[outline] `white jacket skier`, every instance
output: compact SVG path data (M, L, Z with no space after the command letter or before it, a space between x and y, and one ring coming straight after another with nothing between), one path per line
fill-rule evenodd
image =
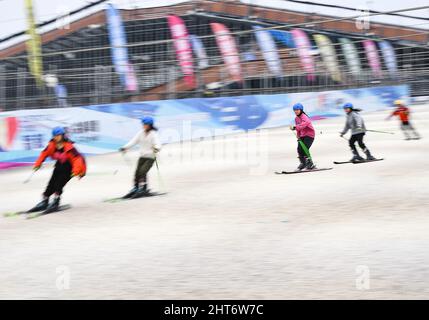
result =
M154 126L154 119L148 116L141 119L143 127L129 142L119 149L122 152L124 152L132 147L136 145L140 145L140 155L134 177L134 186L129 193L122 198L136 198L149 195L150 193L147 184L147 174L156 160L156 155L161 149L161 144L158 137L157 130Z

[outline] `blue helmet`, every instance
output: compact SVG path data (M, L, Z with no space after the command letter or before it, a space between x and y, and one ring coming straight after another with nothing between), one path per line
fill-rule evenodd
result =
M296 103L293 107L294 112L295 110L299 110L303 111L304 109L303 105L300 103Z
M343 109L344 109L348 108L353 109L353 104L351 103L347 103L343 105Z
M52 131L52 136L63 135L65 134L65 129L62 127L55 127Z
M152 125L154 124L154 120L153 118L149 116L146 116L141 119L142 124L147 125Z

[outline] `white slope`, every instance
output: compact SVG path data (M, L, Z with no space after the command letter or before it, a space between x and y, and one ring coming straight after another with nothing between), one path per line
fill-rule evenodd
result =
M384 157L385 161L355 165L351 164L336 166L330 171L288 175L275 175L273 171L296 168L296 139L286 127L192 143L168 145L163 149L160 170L168 195L112 204L101 201L124 193L131 187L132 171L118 153L89 158L89 175L80 181L72 180L66 188L62 202L74 205L71 210L31 220L0 217L0 298L84 298L200 299L221 298L271 299L294 298L357 298L361 299L414 298L429 298L429 196L428 187L429 105L413 106L413 122L424 138L417 141L404 141L396 120L384 121L387 112L365 114L368 129L394 131L395 135L367 133L366 143L376 157ZM22 184L29 172L28 168L1 173L1 213L29 208L37 202L52 170L47 166L35 175L30 183ZM350 159L347 142L337 136L345 121L343 117L315 122L318 136L311 150L319 167L334 166L331 161ZM60 290L64 274L64 269L70 272L69 290ZM155 166L150 175L153 189L160 189ZM361 281L362 271L368 271L369 282ZM138 153L127 155L134 161Z

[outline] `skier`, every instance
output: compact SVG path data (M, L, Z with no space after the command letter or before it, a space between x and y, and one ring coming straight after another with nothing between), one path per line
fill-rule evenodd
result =
M118 150L122 152L125 152L136 144L140 144L140 155L135 173L134 182L134 187L122 198L137 198L149 193L150 192L147 186L147 173L151 168L156 159L156 155L161 149L161 145L159 141L158 134L156 133L157 129L154 125L154 118L147 116L141 119L143 127L128 143Z
M405 136L405 140L409 140L413 139L416 140L420 139L420 136L411 124L410 121L410 109L404 105L403 101L399 100L395 100L393 104L397 107L396 108L386 119L387 120L394 116L398 116L400 121L401 121L401 128Z
M316 169L315 165L313 163L311 158L306 152L299 141L301 141L309 150L313 143L315 136L315 131L312 124L310 119L304 111L304 107L301 103L297 103L292 107L296 115L295 120L295 126L290 126L290 130L296 130L297 134L298 142L298 146L297 150L300 163L297 169L299 171L305 169L309 170Z
M365 161L364 157L361 157L355 145L356 141L366 155L367 159L365 160L375 160L376 158L372 156L370 152L364 144L363 140L366 130L365 124L363 119L359 113L361 110L353 107L352 103L346 103L343 107L346 114L346 123L344 128L340 135L342 138L346 134L349 129L351 130L351 136L349 140L349 145L352 151L353 155L351 162L356 162Z
M30 212L41 211L48 213L56 211L60 205L60 198L63 192L63 187L67 184L69 180L75 176L81 178L86 175L86 165L84 157L78 152L74 146L74 142L67 138L65 129L61 127L55 127L52 131L52 138L46 147L41 153L34 165L33 170L38 171L48 156L56 161L54 170L44 193L42 201L37 204ZM49 198L54 195L53 201L49 204Z

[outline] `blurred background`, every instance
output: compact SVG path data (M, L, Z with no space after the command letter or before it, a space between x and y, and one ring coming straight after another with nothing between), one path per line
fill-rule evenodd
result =
M183 1L93 1L73 0L61 5L55 1L0 1L2 17L0 34L0 111L37 108L46 108L168 99L286 93L408 84L411 97L417 101L429 95L429 42L428 27L429 13L426 1L412 1L394 4L390 1L279 1L275 0Z

